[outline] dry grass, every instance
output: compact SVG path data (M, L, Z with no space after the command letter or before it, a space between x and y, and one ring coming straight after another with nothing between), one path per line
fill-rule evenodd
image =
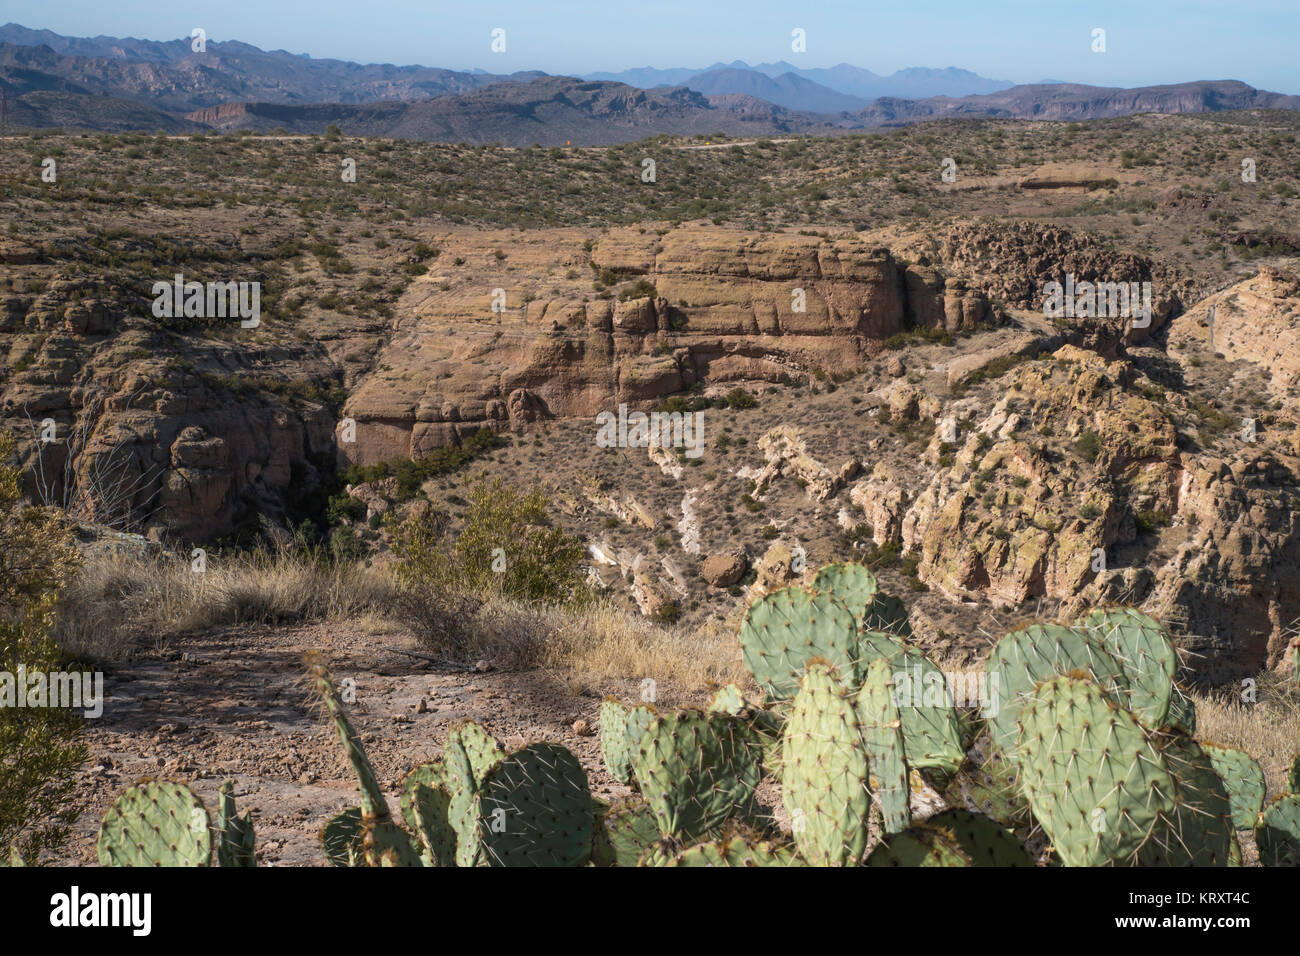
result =
M376 614L391 605L394 586L385 573L358 565L323 566L289 553L271 554L256 552L232 556L210 556L204 573L192 571L188 560L174 557L105 553L92 554L61 600L54 635L60 646L75 656L99 660L126 658L143 643L163 641L170 636L216 626L246 623L287 623L313 619L351 619Z
M174 635L215 627L252 623L296 623L308 620L340 620L361 631L389 627L394 623L410 626L410 602L403 601L387 567L350 564L332 566L316 564L289 552L210 556L205 573L194 573L183 558L93 552L62 599L55 634L60 646L75 656L97 660L120 660L142 645L156 644ZM741 664L734 631L662 627L600 601L578 608L532 605L490 593L473 600L453 656L466 660L487 659L503 669L554 668L588 680L655 678L688 689L703 689L713 683L750 681ZM449 654L449 648L427 647L432 653Z
M1257 703L1241 704L1235 693L1194 694L1197 717L1196 738L1245 751L1259 761L1266 775L1270 798L1286 789L1288 769L1300 748L1300 695L1289 676L1267 673L1258 678Z

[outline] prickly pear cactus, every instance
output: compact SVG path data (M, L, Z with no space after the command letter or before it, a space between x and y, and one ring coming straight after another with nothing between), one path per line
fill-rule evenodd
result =
M960 723L943 672L920 651L883 632L863 632L860 636L861 670L875 659L885 660L890 666L895 685L895 699L898 706L908 767L920 770L936 770L946 776L953 774L963 762L966 748L962 744Z
M958 843L955 835L945 828L932 827L923 823L882 840L867 858L866 865L872 867L968 867L974 865Z
M814 866L857 865L866 849L871 801L868 786L868 751L864 748L858 716L832 666L816 660L810 664L790 708L784 732L781 774L783 804L791 816L794 838L804 859Z
M362 823L362 812L360 807L352 807L344 810L328 821L322 829L320 839L328 860L332 865L342 867L363 866L365 853Z
M689 709L676 714L658 716L646 729L640 741L635 773L663 836L686 840L699 840L734 815L749 814L760 776L757 742L741 718Z
M756 736L761 750L761 763L766 772L777 772L779 768L782 735L784 726L784 716L745 699L737 685L731 684L719 689L708 708L710 713L724 713L742 719Z
M97 853L101 865L116 867L155 866L182 867L204 867L210 865L212 847L207 812L201 800L183 784L164 781L144 781L130 788L117 799L104 816L97 843Z
M857 698L856 707L862 739L869 765L869 786L880 807L884 832L890 834L904 831L911 823L909 774L904 752L904 744L898 708L894 699L895 687L889 663L881 658L868 665L866 677Z
M1089 631L1055 625L1033 625L1022 630L1009 633L998 641L986 665L987 697L984 713L988 721L993 744L1014 761L1016 752L1017 725L1021 709L1039 683L1060 675L1082 670L1112 700L1122 706L1128 697L1122 690L1125 680L1123 669L1116 659L1092 640Z
M390 819L383 821L365 817L363 811L362 830L362 843L366 865L373 867L421 867L425 865L418 849L408 833Z
M1018 867L1031 867L1035 865L1033 858L1009 829L984 815L953 807L926 819L926 826L941 829L953 844L957 846L973 866Z
M647 850L660 840L656 819L653 812L640 795L633 795L614 802L601 817L598 826L601 831L597 835L597 853L605 852L604 858L597 860L598 865L609 865L623 867L634 867Z
M1017 828L1031 825L1032 817L1028 803L1022 793L1014 764L1005 757L1001 751L986 746L979 760L969 761L947 786L945 796L950 803L984 815L1007 827Z
M1294 760L1288 772L1288 791L1291 793L1300 793L1300 754Z
M729 714L733 716L738 716L750 706L739 687L733 683L724 686L718 689L708 707L709 712Z
M1118 707L1090 680L1067 676L1051 678L1038 686L1021 710L1017 747L1022 786L1034 813L1065 866L1091 866L1130 862L1159 824L1173 816L1175 785L1159 752L1130 713Z
M373 821L391 822L391 814L360 740L347 717L343 703L320 656L313 655L308 658L308 673L317 696L328 711L329 715L359 782L361 794L361 809L364 817Z
M846 606L853 615L856 624L860 626L877 593L877 582L873 574L863 565L851 561L823 566L816 574L811 585L813 590L828 592Z
M444 772L450 799L447 819L457 835L457 865L464 867L476 866L483 862L481 838L479 833L476 797L483 778L504 757L504 748L474 721L462 721L450 730L443 758Z
M623 784L634 784L633 767L641 734L656 714L654 708L648 705L638 705L628 708L612 697L606 697L602 703L600 713L600 738L602 754L606 768L610 775Z
M478 797L479 829L487 863L494 866L534 866L573 867L586 865L592 851L594 823L587 774L576 757L561 744L535 743L509 754L484 776Z
M1287 793L1277 798L1264 809L1255 830L1255 837L1261 864L1265 866L1300 866L1300 793Z
M1075 626L1089 630L1094 640L1113 656L1123 669L1128 693L1126 705L1145 727L1156 729L1166 726L1171 695L1178 662L1174 647L1162 626L1153 618L1129 608L1097 609L1077 622Z
M821 658L833 665L848 684L856 684L857 626L852 611L829 593L811 594L800 587L787 587L764 596L750 605L740 632L743 662L769 699L787 699L797 692L800 680L809 662Z
M422 857L426 866L455 866L456 834L449 821L450 798L441 761L435 761L416 768L405 779L402 800L402 814L411 832L417 836L422 848Z
M1237 829L1252 829L1257 822L1266 796L1266 784L1262 768L1250 755L1241 751L1208 743L1202 743L1201 747L1205 751L1226 788L1230 802L1233 826Z
M1172 686L1169 706L1165 720L1165 729L1180 732L1192 737L1196 730L1196 712L1194 703L1189 694L1176 684Z
M779 845L770 841L754 840L737 835L714 842L706 842L687 848L669 862L667 866L694 867L786 867L807 865L791 847Z
M1134 858L1137 866L1231 866L1235 840L1230 799L1222 780L1216 772L1211 759L1194 739L1179 734L1157 738L1165 767L1174 783L1172 812L1163 817Z
M220 786L217 825L218 842L217 847L218 866L223 867L255 867L255 833L250 811L238 816L231 780L227 781Z

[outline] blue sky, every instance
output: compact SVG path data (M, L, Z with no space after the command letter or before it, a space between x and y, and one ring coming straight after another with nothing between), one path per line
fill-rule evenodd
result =
M1064 0L972 0L966 2L791 0L664 0L585 2L578 0L528 0L524 2L417 0L222 0L218 2L5 0L0 19L66 34L176 38L201 25L212 39L240 39L264 48L368 62L415 63L459 69L482 68L495 73L534 68L553 73L584 73L650 65L658 67L699 66L741 58L751 63L784 59L809 68L848 62L883 74L908 66L959 66L991 77L1024 83L1049 78L1109 86L1132 86L1202 79L1239 79L1261 88L1300 94L1300 0L1139 0L1079 2ZM1107 53L1091 52L1091 31L1106 29ZM491 30L506 30L506 53L491 53ZM806 30L807 52L791 52L791 30Z

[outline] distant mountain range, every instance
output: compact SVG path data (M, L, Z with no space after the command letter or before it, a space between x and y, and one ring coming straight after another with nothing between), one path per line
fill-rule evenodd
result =
M8 101L10 123L19 126L182 132L208 129L319 132L334 124L348 134L515 145L608 145L660 134L687 135L722 133L735 136L822 135L949 117L1085 120L1144 112L1180 113L1252 108L1300 109L1300 97L1261 91L1237 81L1202 81L1122 90L1053 82L1014 86L954 68L903 70L886 77L846 64L824 69L799 69L784 61L751 67L740 61L699 71L642 69L580 78L524 72L509 75L316 59L279 50L268 52L237 41L209 41L203 54L192 52L189 39L162 42L116 37L74 38L10 24L0 28L0 87Z
M956 97L996 92L1015 85L1009 81L989 79L968 71L952 67L943 69L909 68L884 76L845 63L828 68L803 69L785 61L753 65L737 60L730 63L717 63L703 70L639 68L613 73L586 74L585 79L619 82L648 89L663 86L683 85L707 93L755 93L761 81L749 75L775 81L779 86L766 88L771 102L794 109L815 109L823 111L862 107L878 97L922 98L941 95ZM828 94L824 106L805 106L772 97L781 95L781 89L791 89L802 101L819 93L807 84L812 84L828 93L856 99L854 106L835 106L836 99Z

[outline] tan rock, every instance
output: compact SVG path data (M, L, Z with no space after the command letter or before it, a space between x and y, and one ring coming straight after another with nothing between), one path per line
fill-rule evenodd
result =
M712 587L725 588L737 583L744 575L748 567L748 560L743 551L738 550L730 552L710 554L702 563L701 574Z

